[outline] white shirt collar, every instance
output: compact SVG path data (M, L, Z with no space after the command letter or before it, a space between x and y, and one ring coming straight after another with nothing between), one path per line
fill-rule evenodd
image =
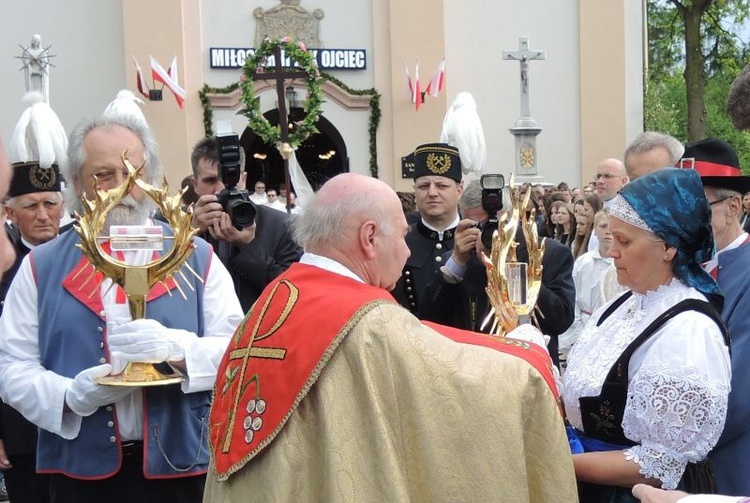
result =
M440 230L431 225L422 218L422 222L424 226L433 231L437 232L439 236L439 240L443 241L443 235L446 230L456 228L461 219L457 213L452 223L442 230Z
M306 251L301 258L300 263L314 266L322 269L326 271L341 275L355 280L361 283L365 282L352 271L340 263L330 258L314 254Z
M34 249L37 245L34 245L29 242L22 236L21 237L21 241L24 246L30 250Z
M717 251L717 256L722 253L733 249L738 247L743 244L748 237L748 233L744 232L732 242L728 245L722 249Z

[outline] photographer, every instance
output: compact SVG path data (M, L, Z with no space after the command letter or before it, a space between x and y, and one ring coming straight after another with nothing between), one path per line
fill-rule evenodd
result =
M303 251L293 240L288 230L288 215L265 206L253 204L244 193L235 188L240 174L244 169L244 153L237 143L228 147L233 150L230 154L224 163L219 162L219 141L215 138L206 138L197 143L191 155L194 188L199 198L194 207L193 225L201 231L201 236L211 243L233 278L235 289L245 313L249 310L265 286L301 257ZM238 160L232 152L240 153Z
M488 243L498 222L491 222L482 202L483 190L479 182L473 181L465 188L458 204L463 218L459 223L456 232L454 249L444 256L445 265L439 269L427 286L418 314L418 318L469 330L478 331L490 308L486 292L487 278L485 267L477 255L481 250L489 255L489 249L483 242ZM558 365L557 336L569 327L574 317L575 288L572 277L573 260L570 250L553 240L547 239L543 258L542 284L537 303L538 328L546 335L551 337L548 348L554 363ZM515 239L518 244L516 251L518 261L528 262L528 253L525 239L519 224ZM502 189L502 203L498 216L511 207L508 189ZM498 207L493 203L488 206Z

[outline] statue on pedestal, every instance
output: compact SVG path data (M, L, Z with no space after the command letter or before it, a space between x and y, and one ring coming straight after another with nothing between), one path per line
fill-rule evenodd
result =
M23 63L22 69L25 75L26 91L37 91L43 94L47 102L49 102L49 70L50 62L49 47L44 48L41 43L41 35L35 34L32 38L30 47L22 47L22 54L20 57Z

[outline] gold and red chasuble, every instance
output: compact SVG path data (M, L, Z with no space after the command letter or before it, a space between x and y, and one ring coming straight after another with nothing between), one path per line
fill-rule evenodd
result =
M263 291L251 311L236 330L219 368L210 417L210 445L218 476L224 479L239 469L273 440L317 379L338 345L362 316L382 302L395 302L388 292L340 275L328 273L316 267L300 264L294 264ZM328 311L311 310L305 306L331 306Z
M250 312L237 329L219 366L210 417L210 447L217 479L225 480L240 469L273 441L318 378L339 344L365 314L385 302L396 303L387 291L305 264L294 264L265 289ZM549 357L533 344L517 343L429 323L430 328L457 342L486 346L524 359L536 367L555 391L550 369ZM312 309L307 306L331 306L328 310Z
M424 321L423 323L444 336L456 342L493 348L504 353L514 355L527 361L537 369L550 387L555 399L559 399L559 394L552 370L552 361L547 351L536 344L510 337L497 337L485 334L468 331Z

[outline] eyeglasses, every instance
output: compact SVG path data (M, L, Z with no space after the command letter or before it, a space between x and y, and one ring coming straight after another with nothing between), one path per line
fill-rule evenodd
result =
M722 202L726 200L731 198L731 196L729 196L710 202L709 201L709 206L713 206L714 205Z
M600 180L601 178L605 178L603 179L608 180L619 177L615 175L607 173L599 173L601 174L596 174L594 177L595 180Z

